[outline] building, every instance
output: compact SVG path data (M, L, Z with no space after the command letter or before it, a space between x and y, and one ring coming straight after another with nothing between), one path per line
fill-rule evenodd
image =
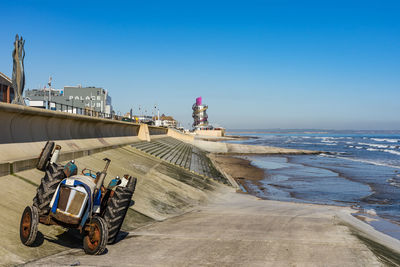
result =
M162 113L161 117L154 117L153 119L155 123L155 126L165 127L172 128L176 128L178 123L172 116L167 116L163 114Z
M11 103L14 98L15 94L14 95L14 90L12 86L12 80L4 74L0 72L0 102Z
M106 114L111 116L112 112L111 98L107 90L98 87L66 86L62 89L34 89L25 91L26 100L29 100L29 105L34 107L47 108L54 110L66 111L72 113L81 113L82 110L87 110Z

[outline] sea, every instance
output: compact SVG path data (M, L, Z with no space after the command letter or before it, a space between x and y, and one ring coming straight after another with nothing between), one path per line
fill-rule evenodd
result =
M246 181L246 186L251 189L252 193L261 198L274 200L345 206L350 206L367 215L383 218L388 222L400 225L400 132L364 131L347 131L343 132L333 131L289 131L278 130L265 132L228 132L228 134L244 136L250 138L245 140L226 141L236 143L322 151L317 155L307 155L269 156L265 155L253 156L245 156L254 165L263 169L265 173L264 178L257 184L251 181ZM392 236L400 238L399 227Z

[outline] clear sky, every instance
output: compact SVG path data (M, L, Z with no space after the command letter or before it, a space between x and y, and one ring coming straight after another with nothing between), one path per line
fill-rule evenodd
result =
M66 85L98 86L108 89L112 97L114 109L125 114L131 107L136 114L140 105L150 111L156 103L162 112L175 117L186 127L192 122L191 107L197 96L202 96L205 103L209 105L209 121L228 128L314 128L337 129L400 129L400 1L339 1L287 1L283 0L267 1L116 1L11 1L0 0L1 25L0 30L0 71L11 76L13 42L16 32L26 38L26 88L44 87L49 76L53 75L53 87L60 88Z

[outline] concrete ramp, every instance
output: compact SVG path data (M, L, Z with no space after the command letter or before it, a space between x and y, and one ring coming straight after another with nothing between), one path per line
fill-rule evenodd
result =
M205 177L210 178L222 183L228 184L227 180L214 166L204 151L188 143L169 137L164 137L148 142L140 142L130 145L134 148L142 152L158 158Z

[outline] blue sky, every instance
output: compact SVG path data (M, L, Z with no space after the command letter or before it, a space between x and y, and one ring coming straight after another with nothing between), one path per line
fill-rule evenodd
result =
M209 105L209 122L229 128L314 128L337 129L400 129L400 1L392 1L173 1L80 1L0 1L2 20L0 50L0 71L11 76L13 42L16 32L26 38L26 88L43 87L49 76L53 75L53 85L58 88L68 85L98 86L109 89L115 110L125 114L131 107L137 113L139 105L150 111L157 102L162 112L176 117L186 127L192 122L191 107L197 96L202 96L205 103Z

